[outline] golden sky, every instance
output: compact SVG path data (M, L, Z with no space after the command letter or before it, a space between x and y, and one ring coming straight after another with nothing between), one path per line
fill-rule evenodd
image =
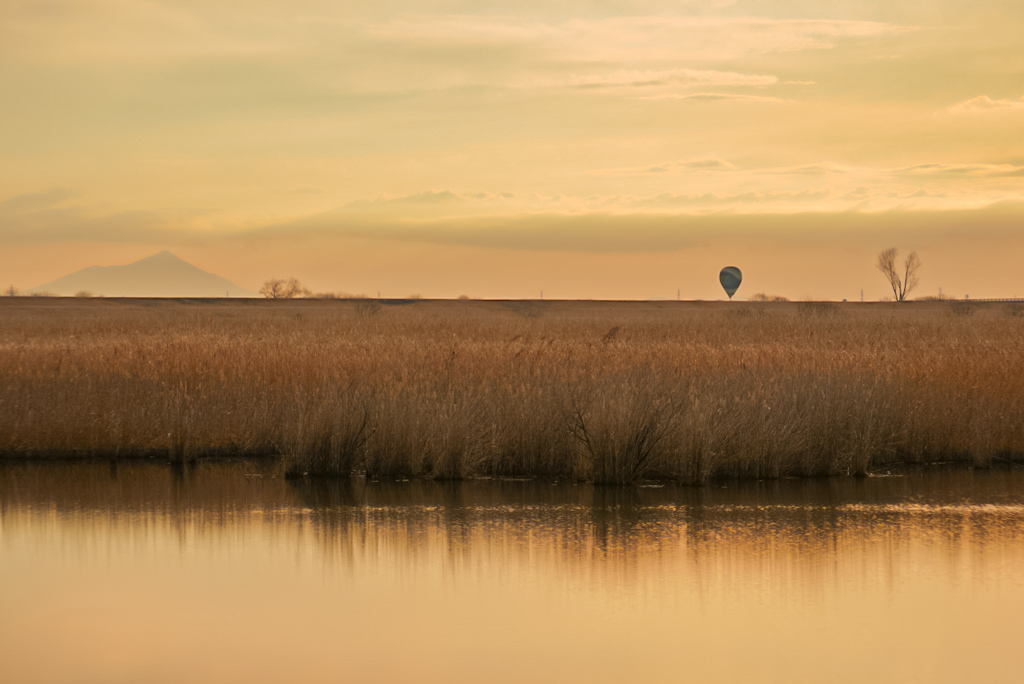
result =
M721 298L716 273L727 264L744 270L738 298L765 291L795 298L879 298L887 293L873 256L889 246L918 251L923 264L918 295L1024 296L1024 16L1020 0L832 0L575 0L568 2L472 0L288 0L4 0L0 8L0 282L27 289L88 265L127 263L164 249L253 290L270 277L296 276L314 289L384 295L586 298Z

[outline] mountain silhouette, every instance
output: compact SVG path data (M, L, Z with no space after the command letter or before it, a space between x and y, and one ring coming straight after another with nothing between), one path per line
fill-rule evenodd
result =
M83 292L104 296L122 297L251 297L257 294L214 274L203 271L165 250L154 255L126 265L88 267L30 290L32 292L67 296Z

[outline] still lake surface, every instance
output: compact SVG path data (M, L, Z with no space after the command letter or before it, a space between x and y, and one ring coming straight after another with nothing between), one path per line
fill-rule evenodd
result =
M1024 470L978 471L933 468L880 478L759 482L701 487L613 488L517 481L434 482L284 481L270 465L236 462L177 468L153 464L11 464L0 466L0 680L7 682L588 682L1022 682L1024 673Z

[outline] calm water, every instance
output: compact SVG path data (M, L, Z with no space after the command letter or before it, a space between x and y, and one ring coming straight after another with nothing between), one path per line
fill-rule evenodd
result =
M1024 673L1024 472L927 471L867 480L793 481L695 489L666 487L623 490L528 482L423 483L290 483L255 464L222 464L183 469L140 465L11 465L0 467L0 680L7 682L439 682L1021 682Z

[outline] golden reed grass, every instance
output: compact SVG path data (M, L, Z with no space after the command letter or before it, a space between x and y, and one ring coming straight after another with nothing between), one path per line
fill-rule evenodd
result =
M400 477L550 476L616 484L658 477L698 483L712 478L864 473L889 463L960 460L978 465L1024 456L1024 317L1014 304L928 304L503 302L449 301L386 302L315 300L266 301L88 300L9 298L0 300L0 453L9 456L165 456L182 461L213 454L279 454L291 472Z

